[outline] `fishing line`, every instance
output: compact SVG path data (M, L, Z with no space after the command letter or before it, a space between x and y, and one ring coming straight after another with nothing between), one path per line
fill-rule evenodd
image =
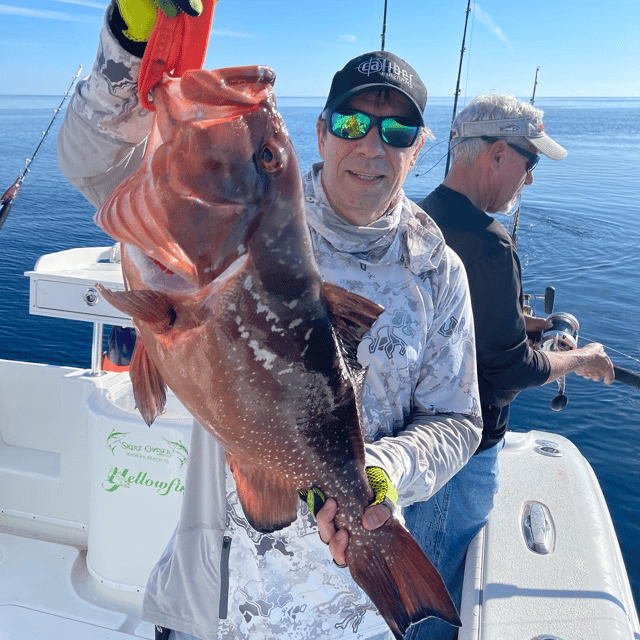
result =
M630 355L609 346L603 343L599 340L595 338L592 338L581 333L577 336L579 341L581 339L588 343L592 342L596 342L603 345L607 350L612 351L627 358L635 361L640 363L640 359L634 357Z
M414 173L415 177L424 176L437 166L443 159L449 156L451 149L455 148L459 144L465 140L460 140L449 148L447 152L441 157L427 170L421 173ZM421 156L416 164L416 169L424 160L429 152L437 146L446 142L450 142L450 140L443 140L433 145L428 149Z

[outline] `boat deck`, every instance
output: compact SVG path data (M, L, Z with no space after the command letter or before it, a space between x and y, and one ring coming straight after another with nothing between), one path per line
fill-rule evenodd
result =
M152 640L154 636L153 625L140 621L141 591L127 591L102 584L87 572L86 549L82 547L81 535L75 542L73 530L57 532L61 539L67 538L66 544L36 537L51 538L52 534L36 528L25 530L24 523L16 523L17 519L4 515L0 520L0 637L15 640L33 640L39 638L50 640L124 640L133 636Z

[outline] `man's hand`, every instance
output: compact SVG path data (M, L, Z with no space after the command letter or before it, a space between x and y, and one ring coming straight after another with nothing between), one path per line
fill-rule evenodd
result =
M374 491L374 503L365 510L362 520L363 527L368 530L373 530L383 525L392 514L398 496L385 471L377 467L369 467L366 471L370 483ZM337 502L330 497L316 515L320 538L328 546L335 563L341 567L346 566L346 559L345 555L349 540L348 532L343 529L337 529L334 522L338 507Z
M529 344L533 349L537 348L537 343L540 339L543 332L552 328L553 324L545 319L536 316L524 315L527 336L529 339Z
M121 15L128 28L123 34L130 40L134 42L147 42L155 25L157 8L169 17L176 17L181 11L191 16L198 16L203 12L202 0L116 0Z
M336 529L334 519L338 509L337 503L333 498L329 498L317 514L317 522L321 540L328 546L335 563L341 567L346 566L346 559L345 555L349 540L348 532L344 529ZM373 530L383 525L392 513L386 505L379 504L367 508L362 519L364 529Z
M540 317L528 315L524 315L526 329L527 333L540 333L553 327L553 324L545 319Z
M604 350L603 344L595 343L591 343L574 352L581 355L581 363L574 370L575 373L583 377L597 382L604 378L604 384L612 384L615 380L615 374L612 363Z

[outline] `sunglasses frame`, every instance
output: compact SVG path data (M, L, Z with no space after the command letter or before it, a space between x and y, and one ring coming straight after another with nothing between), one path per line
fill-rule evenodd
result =
M504 141L506 144L528 160L526 167L526 172L531 173L536 167L540 159L540 156L504 139L488 136L480 136L480 139L488 143L492 144L500 140Z
M331 134L340 139L345 140L360 140L367 135L374 125L377 127L380 138L386 145L395 148L410 148L415 142L422 126L406 116L376 116L359 109L325 109L322 114L323 119L327 122L328 128ZM344 137L333 131L332 120L334 114L348 116L350 115L361 114L369 118L369 123L363 135L354 138ZM415 127L414 135L409 144L403 145L394 144L384 139L382 129L382 123L387 120L394 120L398 125L405 126Z

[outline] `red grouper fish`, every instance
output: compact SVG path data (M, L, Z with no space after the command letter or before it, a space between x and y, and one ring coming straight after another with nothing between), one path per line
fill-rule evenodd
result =
M274 101L272 69L256 66L188 72L178 79L166 79L154 90L155 124L142 167L118 187L96 214L97 224L122 244L122 265L127 291L100 290L111 304L132 317L139 333L130 368L136 403L148 425L163 411L167 384L198 421L223 444L246 518L257 531L270 532L286 527L296 519L299 503L297 489L317 488L340 504L335 523L351 534L346 561L354 579L368 595L398 639L411 624L433 615L459 626L458 615L441 578L410 534L393 516L375 532L362 528L361 516L374 497L366 476L360 405L361 390L365 372L352 364L354 349L383 309L370 301L323 281L316 266L305 214L302 180L295 152Z

